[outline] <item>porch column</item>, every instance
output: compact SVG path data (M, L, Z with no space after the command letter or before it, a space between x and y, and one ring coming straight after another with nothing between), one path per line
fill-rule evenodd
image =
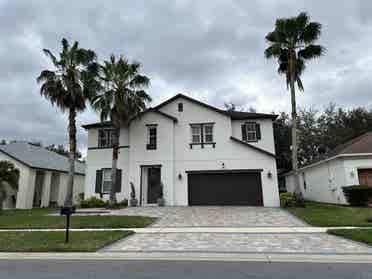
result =
M51 186L51 182L52 172L48 171L45 171L44 179L43 184L42 196L41 203L41 207L47 207L49 206L50 196Z

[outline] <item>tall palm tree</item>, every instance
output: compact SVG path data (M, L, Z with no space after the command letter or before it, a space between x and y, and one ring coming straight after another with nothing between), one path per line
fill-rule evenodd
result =
M15 168L14 164L8 161L0 161L0 216L2 211L3 206L3 202L9 193L9 189L10 190L16 191L18 189L19 171L17 168Z
M110 200L111 205L116 204L117 164L119 147L120 127L129 125L130 120L146 108L146 104L151 101L151 97L143 90L148 87L150 82L149 78L139 73L141 65L137 62L131 63L122 56L117 60L112 54L109 61L104 61L104 65L101 67L100 76L102 83L101 93L94 98L93 97L92 106L100 115L101 121L110 120L113 126L113 142L111 179Z
M62 50L59 55L59 60L49 49L43 49L44 54L48 57L54 66L54 70L43 70L37 78L37 82L41 83L40 94L50 101L52 105L56 105L62 112L68 112L69 156L69 174L67 192L64 205L71 208L73 197L73 188L75 168L76 146L76 116L78 112L83 112L86 108L86 102L95 95L98 85L96 77L99 68L96 62L96 55L94 51L81 48L76 40L71 47L69 43L64 37L62 40Z
M296 99L295 83L300 91L305 91L301 80L301 76L305 69L307 60L315 59L324 54L325 48L320 45L315 44L321 33L321 24L316 22L311 22L309 17L306 13L302 12L297 17L276 19L274 30L266 35L266 39L270 46L265 51L265 56L267 59L276 58L279 64L278 73L285 75L287 85L290 89L291 95L292 119L292 166L295 176L295 192L300 195L300 189L298 173L298 163L297 124Z

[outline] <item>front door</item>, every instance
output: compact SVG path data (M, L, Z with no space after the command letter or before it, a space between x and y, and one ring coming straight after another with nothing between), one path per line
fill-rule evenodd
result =
M359 183L361 185L371 186L372 188L372 169L358 169L358 173Z
M148 177L147 175L148 180L147 195L147 202L148 204L152 204L156 203L158 198L160 197L161 185L161 169L158 167L149 167L147 171Z

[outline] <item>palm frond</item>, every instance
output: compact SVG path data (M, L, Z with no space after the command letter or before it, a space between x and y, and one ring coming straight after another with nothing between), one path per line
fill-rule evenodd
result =
M324 55L325 51L325 48L319 45L313 45L311 44L298 51L298 56L304 59L314 59Z
M310 44L316 41L320 37L321 31L321 24L316 22L310 22L304 29L300 37L301 41L302 41L306 44Z

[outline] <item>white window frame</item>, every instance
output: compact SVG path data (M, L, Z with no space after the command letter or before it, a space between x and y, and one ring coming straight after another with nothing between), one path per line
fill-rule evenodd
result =
M113 134L113 129L99 129L98 132L98 147L107 148L109 148L113 146L114 139L113 138L114 132ZM105 143L105 145L102 144L102 138L104 139ZM103 137L101 137L101 133L103 133Z
M201 144L202 142L202 126L197 124L192 124L191 127L191 143L194 144ZM199 140L200 141L194 141L194 137L198 136ZM195 133L194 129L198 129L198 131L199 132Z
M110 193L112 185L112 169L102 169L102 179L101 192L104 194ZM107 190L106 192L104 186L105 182L109 182L110 187ZM109 176L105 175L108 171L109 172Z
M211 124L205 124L204 126L203 124L204 134L204 143L213 143L214 141L214 137L213 133L214 128L213 126L215 125ZM213 138L209 141L207 141L207 135L212 137ZM211 127L209 128L211 128L211 132L209 133L207 133L207 128Z
M258 141L257 134L256 122L246 122L245 125L246 129L247 141L250 142L254 142Z

